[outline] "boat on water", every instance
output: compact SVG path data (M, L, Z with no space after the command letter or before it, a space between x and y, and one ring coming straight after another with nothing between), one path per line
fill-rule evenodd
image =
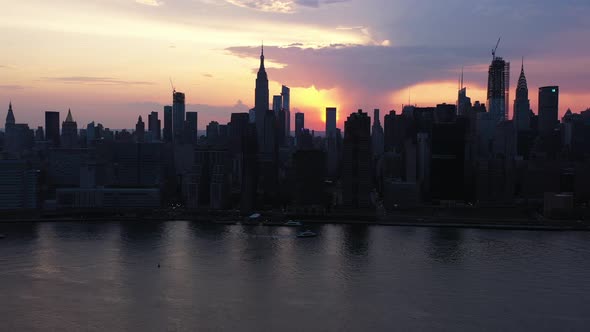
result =
M302 226L302 223L298 221L290 220L289 220L282 225L287 226Z
M0 235L0 239L4 239L5 237L5 235L1 234Z
M306 230L302 232L299 232L297 235L298 238L305 238L312 237L316 237L317 235L316 233L310 230Z
M248 218L248 219L253 220L259 219L261 216L261 214L257 213L255 213L251 215Z

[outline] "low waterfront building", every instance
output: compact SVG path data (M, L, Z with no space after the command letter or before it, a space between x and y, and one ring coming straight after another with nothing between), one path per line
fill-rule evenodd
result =
M75 208L79 209L92 208L101 208L108 209L121 208L150 209L159 208L161 204L160 201L160 190L155 188L61 188L56 190L57 204L57 208Z

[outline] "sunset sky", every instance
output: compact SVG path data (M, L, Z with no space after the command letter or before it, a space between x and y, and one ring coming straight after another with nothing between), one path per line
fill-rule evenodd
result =
M70 107L80 128L93 120L112 128L133 128L139 114L146 118L150 111L162 111L162 106L171 103L170 77L178 90L187 93L187 111L198 111L200 130L212 119L227 123L230 113L246 111L253 106L255 77L261 41L264 40L271 95L280 93L281 84L290 85L292 114L298 110L306 112L306 127L323 130L322 115L326 106L338 106L340 128L347 114L359 108L369 111L379 107L383 113L392 109L400 111L410 95L412 104L428 106L443 102L456 103L457 82L461 67L465 68L465 84L471 99L484 101L488 66L491 61L491 51L500 35L502 39L497 55L511 61L511 106L520 68L521 57L524 56L532 108L536 112L538 86L560 85L560 114L569 108L578 113L590 106L590 0L474 0L83 0L0 0L2 15L0 22L0 122L3 127L8 103L12 100L17 122L35 126L43 124L43 111L59 110L63 121Z

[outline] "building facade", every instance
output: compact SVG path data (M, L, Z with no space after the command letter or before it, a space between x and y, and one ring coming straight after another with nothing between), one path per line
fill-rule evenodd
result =
M342 189L343 203L346 207L353 208L368 208L372 205L371 198L372 184L371 171L371 148L370 117L360 109L357 113L353 113L346 119L343 143L342 172Z

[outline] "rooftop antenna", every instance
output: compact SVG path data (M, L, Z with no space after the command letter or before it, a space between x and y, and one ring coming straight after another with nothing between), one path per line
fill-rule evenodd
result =
M496 52L499 46L501 40L501 36L498 40L498 41L495 47L492 51L493 59L494 61L496 58Z
M461 77L460 81L461 89L465 88L464 87L464 67L462 67L461 73Z

